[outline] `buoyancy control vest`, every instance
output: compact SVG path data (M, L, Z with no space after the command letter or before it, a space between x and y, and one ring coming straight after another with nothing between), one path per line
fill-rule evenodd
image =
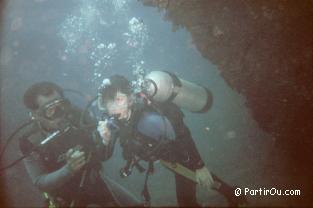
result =
M81 112L76 108L72 108L67 116L71 123L71 125L68 130L46 144L42 146L37 146L50 134L41 130L41 129L36 122L30 129L28 129L26 134L20 139L20 149L24 155L28 154L32 151L32 156L42 164L48 173L58 170L66 164L66 152L71 148L75 149L78 148L82 151L84 151L87 156L93 152L95 152L96 144L94 143L95 139L92 134L89 130L83 129L78 128L79 118ZM60 196L65 200L71 200L75 195L75 191L72 190L78 190L79 182L82 174L82 170L76 174L67 182L59 188L51 191L49 194L54 197L58 197ZM101 167L100 161L96 157L98 156L96 154L91 157L87 165L97 172Z
M121 145L123 149L123 155L126 160L131 160L135 157L149 162L161 159L174 162L187 162L192 169L202 167L203 163L195 146L188 128L183 121L184 115L182 111L174 104L170 102L166 103L154 103L154 106L148 105L140 102L134 104L132 115L129 122L125 123L120 136L121 138ZM145 119L149 121L150 117L145 115L149 114L158 119L156 122L161 122L161 125L155 125L153 120L152 122L148 121L153 126L144 125ZM155 128L159 128L161 126L165 126L167 127L159 130L166 130L158 134ZM169 138L169 136L174 134L174 138ZM142 126L146 130L141 130Z
M124 177L130 175L133 166L137 167L141 173L144 169L137 163L141 160L144 160L148 162L148 168L146 172L145 180L143 189L141 193L143 197L145 206L150 206L150 196L148 188L148 176L154 171L153 162L160 159L172 162L178 162L193 170L205 166L199 154L191 137L190 131L184 123L183 119L184 115L182 111L174 104L169 102L170 103L153 103L153 106L142 103L135 103L132 110L132 115L129 121L123 124L120 133L120 141L123 152L124 159L128 160L125 167L121 169L121 176ZM159 122L168 127L162 129L161 126L163 126L153 122ZM147 125L143 124L146 122L150 123ZM149 115L151 115L152 121L150 120ZM145 130L141 130L140 128L145 128ZM163 130L163 133L157 132ZM157 118L156 121L152 119Z

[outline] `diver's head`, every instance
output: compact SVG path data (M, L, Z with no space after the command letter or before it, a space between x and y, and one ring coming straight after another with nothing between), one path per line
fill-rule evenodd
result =
M58 129L63 128L66 119L65 119L68 111L68 107L69 103L64 97L63 89L57 85L53 83L49 82L41 82L33 85L27 89L24 95L24 104L31 112L32 117L44 128L48 130Z
M131 107L133 103L132 89L130 84L128 80L124 76L118 75L114 75L107 79L104 79L102 84L99 89L98 100L98 105L99 109L105 111L109 116L113 116L121 120L128 120L130 116L131 112Z

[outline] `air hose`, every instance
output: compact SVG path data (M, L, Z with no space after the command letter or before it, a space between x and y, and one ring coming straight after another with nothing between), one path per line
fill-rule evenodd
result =
M1 160L6 150L8 145L13 141L14 137L18 133L27 126L28 126L34 123L34 120L30 120L24 123L15 130L8 138L5 142L4 146L0 154L0 158ZM0 172L5 170L11 167L12 167L19 162L25 158L27 156L23 156L21 157L10 164L4 167L2 167L0 168Z

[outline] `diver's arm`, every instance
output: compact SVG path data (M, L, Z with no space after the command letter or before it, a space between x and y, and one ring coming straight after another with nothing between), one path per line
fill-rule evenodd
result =
M204 163L198 151L189 129L184 122L184 114L179 107L171 102L167 102L165 105L161 106L163 109L163 114L170 118L171 122L172 125L175 130L176 135L175 139L175 143L177 142L176 148L178 148L187 152L191 159L193 168L198 169L203 168L205 164Z
M91 126L92 129L94 129L90 131L92 136L93 141L96 146L96 150L95 152L97 159L101 160L102 161L107 160L112 156L114 148L115 143L115 139L113 137L112 139L113 141L110 140L107 145L103 143L103 138L100 136L98 128L98 125L104 121L101 121L97 122L91 115L90 113L86 113L85 111L84 120L85 125ZM82 113L79 108L76 107L74 110L75 110L77 115L80 115L75 119L77 120L81 119Z
M176 133L177 133L176 138L177 144L181 149L186 151L190 157L191 161L192 161L192 165L194 169L199 169L204 167L205 165L198 151L189 129L186 125L184 121L184 114L175 104L171 103L168 103L166 111L166 115L168 115L172 118L171 121Z
M193 165L192 165L195 169L199 169L204 167L205 165L198 151L194 141L187 126L184 124L182 120L179 122L178 120L177 122L180 126L181 130L178 130L178 132L182 135L177 135L175 138L175 139L179 144L176 146L178 147L187 152L188 152L189 156L192 160L193 161ZM167 138L172 134L170 129L173 129L172 124L171 125L169 121L166 126L166 130L165 137L167 137Z
M193 164L192 165L194 169L200 169L204 167L205 165L205 164L202 159L194 141L187 126L186 127L183 123L184 133L182 136L179 136L176 138L178 142L181 142L182 148L187 151Z
M34 185L38 188L43 191L47 191L48 192L60 187L61 186L69 180L72 176L71 170L70 169L68 165L65 165L61 168L53 172L49 173L46 172L48 172L44 166L40 158L33 153L24 159L24 163L27 171Z
M117 136L118 135L114 134L113 133L112 137L108 143L105 144L101 141L103 141L98 131L94 131L93 134L93 139L96 145L96 153L98 158L103 161L107 160L112 156L114 149L115 144L117 139L116 140Z

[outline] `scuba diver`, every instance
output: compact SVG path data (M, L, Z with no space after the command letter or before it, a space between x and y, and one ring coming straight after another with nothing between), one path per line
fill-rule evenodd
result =
M106 145L113 143L119 138L122 149L123 158L127 161L125 167L121 169L121 176L124 177L130 175L133 167L137 167L141 173L144 169L138 162L141 160L148 162L144 188L142 194L146 206L150 206L150 196L147 185L148 176L153 172L153 163L159 159L165 167L173 171L175 175L176 191L177 202L179 206L200 207L196 198L196 185L199 184L208 189L213 189L224 195L230 206L237 206L246 201L242 198L236 198L234 194L235 187L230 186L209 171L202 160L191 135L190 131L183 120L184 116L178 105L194 112L206 112L210 107L212 103L212 96L209 90L194 84L178 78L172 73L160 71L155 71L146 76L142 91L138 93L134 93L129 81L124 76L118 75L114 75L107 79L105 79L99 89L98 100L98 108L104 112L104 119L98 123L98 131ZM112 132L112 118L118 131Z
M50 82L41 82L33 85L24 93L24 104L30 111L31 116L34 122L31 126L26 129L19 141L21 152L26 156L24 160L25 167L35 186L49 196L50 204L53 207L83 207L126 206L138 206L139 202L130 194L124 189L116 183L107 178L102 179L99 172L101 167L101 161L108 159L107 155L110 155L108 146L103 145L103 141L95 129L98 123L89 116L86 116L83 121L89 128L81 128L80 122L82 110L70 103L64 96L64 92L62 88L55 84Z

